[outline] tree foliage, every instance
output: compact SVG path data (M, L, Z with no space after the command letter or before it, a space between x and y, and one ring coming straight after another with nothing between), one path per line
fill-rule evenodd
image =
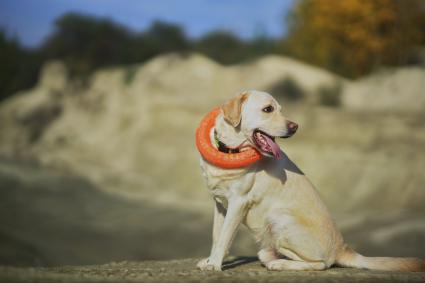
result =
M288 19L288 36L277 40L269 38L261 34L251 40L242 40L235 34L225 31L213 31L197 39L189 39L182 28L178 25L156 21L144 31L134 31L109 19L74 13L65 14L56 20L54 30L39 49L31 50L23 48L19 42L0 29L0 99L8 96L18 90L32 86L36 81L41 62L51 59L63 60L73 76L87 77L94 69L113 65L139 63L143 62L159 54L169 52L199 52L223 64L231 64L249 60L265 54L278 53L297 57L309 63L326 68L344 76L355 77L366 74L379 65L403 65L415 62L415 50L423 49L425 42L425 5L423 0L346 0L342 1L322 0L297 0Z
M150 28L145 32L137 33L108 19L97 18L74 13L70 13L63 16L56 21L56 28L54 32L46 41L42 47L42 51L45 58L52 59L59 59L64 60L70 69L72 74L85 74L97 68L105 66L135 62L140 62L160 53L174 51L178 52L187 49L189 45L187 38L181 28L175 25L159 22L154 22Z
M247 50L245 44L237 37L233 34L225 31L216 31L208 34L203 37L198 41L196 49L200 52L212 58L221 63L225 64L229 64L239 62L246 57Z
M299 0L295 6L293 11L288 18L289 30L288 36L284 43L284 48L291 54L306 61L329 69L341 74L352 77L360 76L368 73L375 67L383 64L390 65L399 65L408 63L415 48L425 44L425 9L424 2L419 0L375 0L371 1L363 0L346 0L342 1L322 0Z
M262 34L260 34L251 40L247 41L242 40L232 33L227 31L214 31L207 34L200 38L195 44L195 51L199 52L222 64L233 64L249 60L263 55L277 52L276 41L266 37Z
M17 40L8 36L6 32L0 29L0 100L4 99L15 92L31 86L36 82L40 64L40 59L36 53L22 48Z
M0 31L0 75L2 79L0 87L0 96L7 96L19 89L30 87L35 83L40 65L44 60L57 59L64 61L72 76L86 77L93 71L99 68L113 65L137 63L145 61L159 54L170 52L178 52L182 53L190 51L200 52L223 64L230 64L240 62L261 55L272 52L276 49L275 41L260 35L251 41L243 41L232 33L221 31L212 32L196 40L189 39L182 28L177 25L158 21L154 22L146 30L138 32L129 29L107 18L101 18L75 13L67 13L56 20L54 31L49 35L40 48L30 51L22 48L18 41L6 37L5 32Z
M120 59L118 56L122 56L125 50L125 43L129 37L128 31L123 27L114 24L106 20L95 20L91 18L76 14L67 14L56 21L56 28L53 34L47 40L42 48L43 53L47 59L62 59L71 67L72 72L82 73L86 73L94 68L116 62Z

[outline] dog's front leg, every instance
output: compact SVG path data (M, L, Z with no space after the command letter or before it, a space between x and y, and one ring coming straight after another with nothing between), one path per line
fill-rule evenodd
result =
M226 214L226 210L223 205L220 201L216 199L215 201L214 214L213 224L212 239L212 245L211 249L210 254L212 254L217 244L222 228L224 221L225 216ZM208 264L209 257L208 259L208 257L201 260L197 263L198 268L203 269L204 266Z
M218 238L213 246L210 257L201 264L198 265L199 268L203 270L210 270L221 271L222 262L225 255L230 246L230 244L234 237L236 233L238 227L246 213L247 202L240 198L237 198L229 200L227 212Z
M212 239L213 239L212 243L211 254L215 248L222 230L223 225L226 213L226 210L221 202L218 202L216 199L215 204L214 215L213 232Z

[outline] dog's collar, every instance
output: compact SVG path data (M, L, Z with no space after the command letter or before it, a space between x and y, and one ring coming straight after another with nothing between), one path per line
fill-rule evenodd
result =
M240 151L240 149L238 148L232 148L228 147L225 143L221 142L218 137L217 132L218 131L214 130L214 138L215 144L217 147L219 151L226 153L239 153Z

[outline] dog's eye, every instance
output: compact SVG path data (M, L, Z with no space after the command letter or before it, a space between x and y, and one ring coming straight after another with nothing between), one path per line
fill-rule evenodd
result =
M270 105L266 107L261 110L266 113L270 113L274 111L274 107Z

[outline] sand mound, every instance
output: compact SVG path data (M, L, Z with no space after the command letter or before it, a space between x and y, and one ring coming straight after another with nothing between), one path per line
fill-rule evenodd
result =
M35 88L13 97L0 106L0 125L3 130L0 139L0 153L11 156L29 156L45 164L67 168L87 177L105 190L134 197L152 198L151 188L155 188L155 195L159 201L177 204L176 200L188 195L206 199L198 166L198 156L193 143L194 131L203 114L242 89L265 89L289 77L296 82L311 96L316 95L314 90L324 85L331 85L342 79L330 73L289 58L274 56L267 56L250 63L224 67L199 54L186 55L170 54L154 58L145 64L101 70L93 74L86 85L79 85L68 79L66 70L60 62L47 64L41 75L40 82ZM423 125L421 115L400 116L351 113L335 110L299 106L289 109L289 115L301 123L302 129L296 139L285 142L284 148L306 166L325 196L338 208L355 207L364 202L372 195L388 190L392 192L385 206L394 205L402 207L415 203L416 197L394 198L404 180L408 178L412 192L408 196L416 195L417 185L423 178L414 174L424 161L421 155L415 155L412 151L423 150ZM355 82L345 81L344 103L352 109L366 102L365 96L372 94L359 91L359 98L354 99L356 89L378 89L376 101L384 100L388 91L389 105L397 91L392 87L407 79L413 82L420 81L423 70L413 69L378 75ZM340 206L335 192L351 191L353 187L357 187L349 205ZM392 165L409 159L412 167L400 169L396 165L387 187L382 183ZM344 179L337 177L331 182L332 167L346 166ZM327 169L319 165L327 157L332 161ZM413 90L400 99L417 94ZM379 168L389 162L385 171ZM320 145L325 149L315 152ZM372 110L375 103L368 103ZM402 148L396 151L394 144ZM408 136L405 142L399 141Z
M360 110L401 111L416 111L423 112L425 109L425 68L421 67L406 67L397 69L387 69L354 82L346 84L342 98L343 105L347 108L351 109Z
M96 72L89 80L87 87L79 87L71 82L66 83L66 71L57 62L47 65L43 72L39 84L33 89L25 92L5 103L0 107L1 125L7 134L0 137L0 152L34 156L46 164L54 164L71 168L79 173L91 175L91 179L102 182L104 173L118 175L125 173L127 182L134 183L137 191L141 191L140 185L166 188L178 186L185 192L192 191L193 184L202 184L198 174L193 174L181 184L175 185L171 182L163 183L163 171L172 172L179 176L187 173L187 167L180 164L187 164L191 170L197 172L197 154L193 145L193 133L201 116L214 106L221 103L242 89L264 89L283 79L290 77L304 85L306 90L312 90L320 85L333 83L337 76L291 59L274 56L268 56L248 64L224 67L198 54L184 56L170 54L154 58L143 65L125 68L113 68ZM32 123L42 122L34 135ZM101 187L109 187L107 180Z
M301 125L299 132L293 138L280 142L283 149L311 179L344 229L367 239L371 237L402 251L406 249L402 239L410 239L408 235L416 235L416 239L423 239L424 227L417 219L423 218L425 193L423 189L425 160L425 126L423 113L416 111L398 111L402 109L419 110L423 105L423 95L417 91L424 82L423 69L402 69L352 82L344 80L330 73L288 58L269 55L249 63L232 66L222 66L198 54L184 56L169 54L155 58L144 64L100 70L92 75L85 85L68 79L66 69L58 61L45 66L38 86L14 96L0 105L0 155L16 158L36 159L43 166L71 172L88 180L96 189L158 207L210 216L211 203L200 173L198 155L194 145L194 132L202 116L213 107L221 103L242 89L269 89L286 78L292 78L309 96L314 98L317 88L339 82L344 83L343 100L345 108L334 109L315 106L309 102L296 105L285 105L284 109L289 117ZM360 248L367 246L367 242L354 239L349 240ZM401 218L391 218L390 212L403 213ZM368 223L371 215L383 215ZM376 103L367 98L376 94ZM366 234L362 229L363 225L370 227ZM399 88L406 91L399 97ZM388 230L391 236L382 237ZM404 221L406 226L399 226Z

